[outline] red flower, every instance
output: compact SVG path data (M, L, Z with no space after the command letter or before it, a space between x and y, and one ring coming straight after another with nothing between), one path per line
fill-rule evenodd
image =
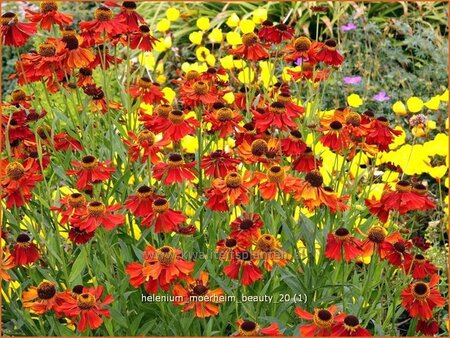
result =
M80 87L84 87L88 85L92 85L94 84L94 80L92 76L92 71L91 69L86 67L83 67L79 69L79 71L76 76L77 76L77 85Z
M77 161L72 161L72 166L81 168L77 170L68 170L67 173L69 175L75 175L79 177L76 184L77 189L81 190L87 188L92 184L103 182L111 178L112 173L115 172L115 168L107 166L113 161L99 162L93 155L89 155L82 158L81 162Z
M66 30L61 40L66 45L67 53L64 62L67 68L69 69L87 67L94 61L95 57L89 49L81 46L81 37L77 36L75 32Z
M223 107L209 114L205 118L205 122L211 123L211 127L210 132L219 132L219 138L224 138L228 136L233 134L238 131L242 131L242 129L239 125L243 118L240 113L231 109L227 107Z
M238 241L236 238L228 237L225 239L221 240L216 243L216 251L219 255L219 259L225 261L229 261L233 260L237 256L238 252L244 251L248 248L251 243L247 241L242 241L244 242Z
M289 156L299 156L303 154L305 152L307 147L305 142L302 139L302 135L300 131L298 130L291 130L289 136L281 139L281 148L284 155Z
M78 24L82 30L91 32L95 32L95 38L96 42L104 42L105 37L102 36L104 33L111 37L117 35L127 32L128 28L124 23L120 21L115 18L113 20L113 15L112 10L106 7L102 6L95 9L95 19L91 21L82 21Z
M292 192L294 187L298 180L298 179L286 174L288 167L282 167L278 165L271 165L267 171L267 174L255 173L255 176L260 178L259 189L261 193L261 198L268 200L268 199L273 200L277 195L281 191L286 194Z
M339 261L343 259L348 262L358 256L362 255L361 241L352 236L348 230L344 228L340 228L336 230L334 234L330 233L328 234L325 252L325 256L330 259L334 260Z
M412 238L412 241L415 247L419 248L421 251L425 251L429 249L432 245L431 243L427 242L425 238L418 236L416 236Z
M144 218L141 223L144 226L149 227L154 226L155 233L162 233L160 232L168 233L176 230L177 227L185 221L188 218L179 211L175 211L171 209L168 201L164 198L160 197L155 199L152 203L152 209Z
M386 238L386 232L385 228L379 225L375 225L370 228L367 235L367 239L363 241L362 245L363 251L363 256L369 256L373 255L374 251L378 252L379 257L383 257L384 255L382 243L383 244Z
M145 283L144 289L149 293L156 293L159 287L166 292L169 288L170 284L179 278L186 278L188 274L192 272L195 264L194 262L183 260L181 251L169 246L164 246L158 249L150 245L148 245L143 255L144 260L143 264L135 262L128 264L125 270L130 277L130 284L136 288Z
M169 185L175 183L180 183L184 181L192 181L196 176L192 168L196 165L195 160L189 163L185 163L181 155L174 153L169 155L167 163L160 163L156 165L153 169L153 177L158 180L160 180L165 185Z
M320 142L324 145L333 150L340 153L349 149L350 145L350 140L348 136L343 129L343 124L337 120L333 120L330 124L317 130L325 133L320 137Z
M10 46L19 47L24 46L30 37L37 32L36 27L36 23L22 23L18 22L17 15L11 12L5 12L1 17L1 31L2 41L5 46Z
M291 39L293 37L294 29L282 23L280 23L274 26L272 22L267 20L262 23L262 27L258 33L259 38L264 41L277 44L282 41Z
M29 158L22 164L18 162L12 162L6 165L4 165L5 160L1 160L1 165L2 177L1 186L3 190L2 198L6 198L6 207L10 210L13 206L20 207L30 201L32 196L32 192L37 182L43 179L42 175L36 173L39 169L34 159Z
M64 26L68 26L72 23L73 19L72 15L61 13L63 12L58 11L58 3L51 1L43 1L40 6L40 12L35 12L25 8L25 16L30 22L38 23L40 28L50 32L52 25L57 25L61 28Z
M155 199L162 196L155 194L153 189L143 184L137 191L135 195L130 195L125 203L125 207L131 211L134 216L139 217L144 217L149 214L152 210L152 204Z
M317 62L317 54L320 50L322 44L315 41L311 41L308 37L304 36L297 38L291 43L286 46L282 51L284 55L283 58L287 61L291 62L300 59L307 59L309 63L314 64Z
M426 336L435 336L439 331L439 326L437 322L438 321L433 320L429 321L419 320L416 327L416 332L419 333L419 332Z
M91 232L89 232L85 231L73 226L71 226L71 227L68 234L69 239L74 243L79 245L80 244L84 244L91 240L94 236L95 234L95 230Z
M370 122L366 127L369 131L366 137L366 142L370 145L372 144L377 146L380 151L389 151L389 146L393 141L395 136L401 135L402 132L399 130L395 130L389 127L389 123L387 119L383 117L379 117L379 118Z
M169 143L171 141L176 142L180 141L183 137L187 135L191 135L195 134L195 127L198 127L199 125L198 121L192 117L186 118L186 115L180 110L172 110L169 114L167 118L163 117L156 118L154 122L153 129L156 133L163 132L163 139Z
M240 162L238 159L232 158L230 153L228 153L223 150L217 150L208 155L204 155L201 161L201 166L204 171L206 176L212 177L214 178L225 177L228 172L235 171L237 166Z
M323 309L315 308L313 314L306 311L299 307L295 308L295 312L298 317L305 320L312 321L312 324L300 325L300 332L302 336L310 337L315 336L330 336L332 327L335 323L335 313L337 312L337 308L334 304L327 309Z
M282 334L279 330L278 323L273 323L266 328L262 328L254 322L247 320L241 320L243 319L237 321L238 331L231 336L282 336Z
M158 39L154 37L150 34L150 28L146 25L141 25L138 30L130 35L130 48L135 49L139 49L143 51L152 51Z
M104 202L96 201L92 201L88 203L87 208L76 213L71 217L70 221L73 225L81 230L88 232L92 232L96 230L99 226L103 226L107 230L111 230L115 228L115 227L124 223L125 219L124 215L120 214L114 214L112 213L120 209L121 209L121 205L117 204L109 206L105 206Z
M104 289L101 285L97 287L87 288L83 288L82 293L78 294L65 292L59 295L58 300L57 310L61 312L66 316L73 319L77 322L77 331L85 331L87 327L92 330L100 327L103 322L101 316L108 318L110 317L110 311L104 307L113 301L112 295L107 295L102 302L101 297L103 293Z
M416 317L422 320L428 320L433 318L432 310L436 307L440 307L444 306L446 302L445 298L441 296L436 286L439 280L439 275L433 275L429 283L418 281L408 285L401 293L402 301L402 306L406 308L411 317L416 318Z
M73 193L60 199L59 202L62 205L59 207L51 207L51 210L55 211L62 216L61 220L59 221L61 224L65 224L69 222L70 218L78 211L80 213L84 211L87 205L85 196L80 193Z
M322 164L320 160L315 158L314 154L311 148L310 147L306 147L306 148L303 154L302 154L293 161L292 164L293 169L299 172L308 173L315 169L316 169L320 168Z
M159 163L161 160L159 154L163 152L162 147L166 146L170 141L164 139L157 142L155 142L155 135L150 131L146 129L140 131L137 136L129 130L128 135L131 140L124 140L124 143L129 147L128 154L131 155L131 160L136 161L139 157L142 163L146 163L148 159L154 164Z
M359 337L372 336L370 332L361 326L359 320L356 316L350 315L345 315L343 312L335 317L336 324L332 327L332 336L345 337L353 337L351 336Z
M186 107L194 108L200 105L204 105L205 106L210 105L218 101L218 97L217 90L216 86L212 86L203 80L199 80L192 83L187 83L179 88L179 94L181 99Z
M382 259L388 260L390 264L400 268L403 266L403 262L407 259L411 259L412 255L406 251L412 249L412 244L408 241L404 240L399 232L396 232L386 237L384 241L380 244L381 248Z
M56 305L55 301L57 296L55 284L51 282L47 281L42 281L37 287L33 286L28 289L27 291L23 291L22 296L22 303L24 308L29 309L34 313L38 315L42 315L49 311L53 310Z
M413 278L417 279L421 279L426 278L435 274L438 270L436 266L434 265L421 254L417 254L414 256L410 255L405 257L404 268L405 272L412 275Z
M120 11L114 19L124 24L128 27L128 32L133 32L139 30L139 24L145 24L145 19L138 13L136 11L137 6L135 2L131 1L123 1Z
M241 243L251 244L251 242L258 239L261 233L260 229L263 225L263 222L259 214L245 213L236 219L230 224L231 232L230 236L236 239Z
M39 259L40 255L38 247L33 242L32 244L31 239L27 234L23 233L18 236L16 242L11 253L11 256L14 257L14 261L16 265L24 265L33 263Z
M258 262L262 259L264 268L268 271L272 271L275 264L281 267L285 267L292 257L291 255L281 249L282 245L273 235L269 234L263 234L256 240L255 244L254 257Z
M265 48L260 44L258 40L258 36L254 33L250 32L251 33L245 33L242 37L242 45L235 49L231 49L228 51L230 54L234 54L239 55L245 59L251 61L256 61L263 60L269 58L269 55Z
M219 309L216 304L224 301L225 297L222 289L218 288L211 290L208 282L209 276L207 272L204 271L200 273L200 278L195 279L189 276L185 279L187 286L185 287L180 284L175 285L173 292L174 297L182 297L181 301L175 299L174 304L183 306L181 312L193 311L194 316L198 318L205 318L215 316L219 313Z
M256 265L251 252L247 251L239 251L233 258L228 266L224 267L223 272L230 278L235 279L239 279L243 286L249 285L262 278L262 274L260 269Z
M281 102L277 101L271 104L266 110L259 111L255 110L252 111L256 127L259 132L263 132L269 129L277 128L281 130L285 130L294 129L298 127L298 126L294 119L298 118L299 114L297 112L288 110L285 104Z
M135 98L141 97L143 102L147 104L159 104L168 102L166 98L164 97L164 93L161 91L159 86L152 82L149 78L144 76L140 78L138 82L133 86L130 87L130 95Z
M323 62L328 65L334 66L338 66L342 64L344 60L343 56L340 54L336 47L337 45L335 41L333 40L327 40L323 45L322 43L322 47L320 50L316 55L316 59Z
M83 150L81 143L74 138L70 136L65 132L64 131L54 135L53 139L53 143L56 150L66 150L66 151L70 149L74 151L78 150L79 151Z

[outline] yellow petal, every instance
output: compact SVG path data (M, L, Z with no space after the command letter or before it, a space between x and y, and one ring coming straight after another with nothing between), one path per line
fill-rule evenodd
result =
M429 101L425 102L425 104L424 105L431 110L438 110L440 106L440 102L441 100L439 95L432 97Z
M158 22L156 27L157 31L161 32L165 32L169 30L170 28L170 22L169 20L164 18L165 19L162 19Z
M176 95L176 92L172 89L170 87L166 87L162 89L164 96L169 102L170 103L172 103Z
M206 58L209 54L210 56L210 50L204 47L198 47L196 51L196 55L198 60L203 62L206 61Z
M209 54L208 56L207 54L206 60L207 64L211 67L213 67L215 64L216 63L216 59L214 55L213 54Z
M247 67L241 71L239 72L238 77L239 81L244 84L248 84L252 82L253 82L255 75L254 71L251 68Z
M231 92L229 92L223 95L223 99L229 104L233 103L235 99L235 97L233 93Z
M211 42L215 43L219 43L223 41L223 35L222 30L218 28L214 28L208 36Z
M240 29L243 34L253 32L255 27L255 23L251 20L247 19L243 19L239 24Z
M227 19L226 23L228 27L233 28L238 26L240 20L236 13L232 13L230 17Z
M193 44L197 45L201 45L202 40L203 36L203 33L201 31L198 31L190 33L189 38L189 39Z
M448 102L449 98L449 93L448 89L446 89L443 94L440 95L440 100L444 102Z
M203 31L205 31L209 29L210 27L210 22L209 18L206 17L202 17L198 19L196 23L198 28Z
M254 23L259 24L268 19L267 18L268 16L267 9L263 8L257 8L253 13L252 19Z
M177 9L173 7L169 7L166 12L166 16L168 20L173 21L177 20L180 16L180 11Z
M352 94L347 97L347 101L349 105L350 106L356 108L360 107L363 103L362 99L361 98L358 94Z
M220 60L220 63L223 68L227 70L233 69L234 68L233 55L228 55L224 57L223 56Z
M408 108L408 111L412 113L416 113L422 110L424 104L422 100L423 99L421 99L417 97L410 97L407 101L406 103Z
M392 109L397 115L406 115L407 113L406 106L401 101L397 101L393 104Z
M242 39L240 34L236 32L228 32L226 35L226 39L229 44L232 45L238 45L242 44Z
M153 72L156 62L156 60L154 56L151 52L144 52L139 55L139 63L144 66L147 70L152 70Z

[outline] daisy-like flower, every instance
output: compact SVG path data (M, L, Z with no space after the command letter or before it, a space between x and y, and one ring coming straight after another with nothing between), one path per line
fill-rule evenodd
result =
M17 236L16 242L12 250L11 254L14 259L14 263L17 265L24 265L33 263L37 261L40 257L40 253L38 248L36 244L32 242L30 237L27 234L23 233Z
M156 192L154 188L144 185L137 189L136 194L130 195L124 205L135 217L144 217L149 214L152 210L152 204L155 199L162 197L154 193Z
M180 110L172 110L167 117L160 117L155 119L155 123L153 126L153 130L157 133L163 132L163 139L168 142L172 141L177 142L187 135L195 135L195 128L199 126L198 122L195 118L191 117L186 118L186 114Z
M55 211L63 217L58 221L62 224L67 224L72 216L77 212L81 213L85 210L87 205L85 196L82 194L77 192L71 194L64 197L59 200L60 206L58 207L55 206L51 207L51 210Z
M397 267L403 267L403 263L407 260L413 258L412 254L407 251L412 249L412 243L402 238L400 232L394 232L394 233L386 237L384 241L381 244L381 258L389 261L389 263Z
M158 39L154 37L150 34L150 30L149 26L145 25L140 25L138 29L130 35L130 48L133 49L139 49L145 52L152 51Z
M124 138L124 142L129 148L128 153L131 157L131 161L137 161L135 160L140 159L142 163L146 163L149 158L152 164L158 164L161 160L159 154L163 153L163 147L169 144L170 140L163 139L159 141L156 141L156 136L149 130L145 129L141 131L137 135L130 131L128 132L129 140Z
M14 90L11 93L11 101L7 103L9 105L18 107L20 106L26 109L30 109L31 107L30 103L28 103L32 100L33 96L31 96L27 95L25 91L23 89L19 88Z
M94 61L95 57L93 53L87 48L82 47L81 44L82 38L78 36L75 31L66 30L61 40L65 44L68 51L65 57L64 63L68 69L87 67Z
M240 280L243 286L249 285L262 278L262 274L260 269L258 267L252 253L247 250L237 252L235 256L231 260L229 264L223 270L226 275L230 278Z
M227 107L223 107L209 114L205 118L205 122L211 123L210 132L216 133L217 131L219 134L219 138L224 138L235 133L235 132L242 131L242 129L239 125L243 118L240 113L231 109Z
M299 115L293 111L289 111L284 103L278 101L274 101L266 110L253 110L253 115L256 127L259 132L263 132L269 129L276 128L280 130L285 130L294 129L297 127L297 123L293 121L299 116Z
M318 128L318 131L323 132L323 134L320 138L320 142L325 146L339 153L341 153L349 149L350 141L349 137L344 131L344 125L339 121L335 120L328 124L328 125Z
M121 204L115 204L110 206L106 206L103 202L97 201L92 201L87 204L87 207L79 212L76 212L70 219L71 224L83 231L90 233L96 230L99 226L103 226L107 230L111 230L120 225L124 223L125 219L124 214L115 214L114 212L122 208Z
M427 259L421 254L417 254L414 256L410 255L410 256L405 257L404 268L405 272L412 275L413 278L418 279L423 279L433 275L438 271L438 268L434 265Z
M209 275L206 271L202 271L199 275L199 279L194 279L193 277L189 276L185 278L186 287L181 284L176 284L173 290L173 296L182 296L182 300L177 300L173 303L182 307L182 312L193 311L194 316L198 318L205 318L215 316L219 313L219 307L216 305L224 301L224 293L221 288L211 289L209 283Z
M128 32L134 32L138 30L140 24L145 24L145 20L136 10L137 6L136 2L132 1L123 1L120 11L116 16L115 19L120 22L126 25Z
M348 230L344 228L339 228L333 233L328 233L325 252L325 256L330 259L334 260L339 261L343 259L348 262L362 254L361 241L352 236Z
M95 230L90 232L81 229L75 226L71 225L68 235L69 239L74 243L78 245L87 243L88 242L93 238L95 234Z
M218 101L218 97L217 90L216 86L208 84L205 80L198 80L190 84L187 83L181 87L180 87L179 91L180 97L182 101L186 107L194 108L201 105L207 106L212 104Z
M341 313L335 317L335 324L332 328L332 336L345 337L353 337L351 336L359 337L372 336L370 332L366 329L361 326L359 320L356 316L352 315L346 315L343 313Z
M425 336L435 336L439 331L439 326L437 321L435 320L426 321L422 320L419 320L416 327L416 331L417 333L421 333Z
M282 334L279 330L278 323L271 323L268 327L262 328L256 323L252 321L248 320L243 320L241 319L237 321L238 331L231 335L234 336L251 336L249 337L256 336L282 336Z
M230 224L231 232L230 237L237 239L241 243L246 243L249 245L252 241L256 241L259 237L261 232L260 230L263 226L263 222L260 215L255 213L245 213L237 218Z
M130 283L133 287L138 288L145 283L144 289L149 293L154 293L158 292L158 288L167 291L172 283L179 278L185 279L193 270L195 264L194 262L183 260L181 251L169 246L164 246L158 249L150 245L148 245L143 255L144 262L142 263L135 262L128 264L125 271L130 277Z
M231 172L226 175L225 178L218 178L213 180L212 185L212 189L207 192L208 201L206 205L209 209L218 211L216 203L224 203L228 205L227 201L232 205L247 205L250 201L250 188L254 186L258 181L255 177L251 178L251 173L247 171L243 178L238 172Z
M32 192L37 182L43 179L42 175L36 173L37 169L35 160L28 158L23 164L19 162L11 162L5 165L1 165L2 177L1 186L3 190L2 198L6 198L6 207L10 210L13 206L20 207L29 202L32 197Z
M300 318L309 321L313 321L309 324L303 325L300 326L300 332L302 336L310 337L315 336L331 336L331 329L335 322L335 315L338 309L335 305L329 306L331 307L320 309L318 308L314 309L314 313L310 313L299 307L298 306L295 310L296 315Z
M389 146L393 141L395 136L399 136L402 132L400 130L396 130L390 127L388 120L384 117L380 117L372 120L366 127L369 131L366 137L367 144L372 144L377 146L380 151L389 151Z
M76 76L77 78L77 83L78 87L84 87L88 85L92 85L94 84L94 80L92 76L93 73L91 69L87 67L83 67L81 68L80 68Z
M53 144L56 150L60 151L61 150L66 150L79 151L83 150L83 147L79 141L74 138L70 136L64 131L54 135L53 140Z
M382 245L386 239L387 235L387 231L383 226L379 225L375 225L370 228L367 234L367 239L362 242L363 256L372 256L374 252L377 252L379 257L384 256L383 249Z
M235 171L240 162L238 159L232 158L232 155L223 150L216 150L210 154L202 156L201 166L204 171L205 175L214 178L225 177L228 172Z
M281 162L281 157L282 153L279 139L275 138L269 138L268 135L263 133L262 135L258 135L249 140L249 141L245 140L237 147L237 151L239 156L245 164L263 163L267 165L271 163L276 164Z
M56 308L61 313L75 321L77 326L77 330L83 332L88 328L93 330L101 326L103 322L102 316L108 318L110 317L110 312L105 306L109 304L113 301L112 295L108 295L101 300L104 290L103 286L96 286L98 287L84 288L80 294L74 293L61 293L58 298L58 304Z
M130 95L134 98L140 97L144 103L149 104L159 104L168 102L163 93L158 85L154 83L146 76L141 76L135 85L130 87Z
M306 150L307 146L305 142L303 141L301 132L299 130L295 129L296 130L291 130L289 136L281 139L281 147L282 151L285 156L299 156L303 154Z
M96 42L104 42L105 38L101 35L106 34L111 37L117 35L124 33L128 31L128 27L122 22L116 18L113 18L113 14L112 10L104 6L99 6L95 11L95 19L91 21L81 21L79 24L80 28L85 31L94 32Z
M320 50L316 55L316 59L328 65L334 66L338 66L342 64L344 60L344 58L337 49L337 45L335 41L330 39L323 44L322 45Z
M156 165L153 169L153 177L158 180L159 180L165 185L169 185L175 183L180 183L184 181L192 181L196 176L193 168L196 164L195 160L189 163L185 163L182 156L176 153L170 154L166 163L160 163Z
M428 283L422 281L418 281L408 285L401 293L402 305L407 310L411 317L423 320L428 320L433 318L432 310L437 307L442 307L446 304L445 298L441 296L436 286L439 280L439 275L433 275Z
M280 191L286 193L286 194L291 192L293 184L298 180L293 177L285 174L289 167L282 167L278 165L271 165L265 175L259 176L259 173L255 173L256 176L260 178L260 182L258 186L261 193L261 198L268 200L273 200L277 195Z
M9 270L16 266L14 259L14 258L11 254L9 248L2 248L3 253L2 256L0 263L0 279L5 281L9 281L11 280L11 276L9 275L8 270Z
M285 267L292 257L289 253L286 252L281 249L282 245L273 235L268 234L264 234L259 237L255 243L255 249L253 253L255 259L256 259L257 264L260 260L264 262L264 268L268 271L272 271L274 265L277 265L281 267Z
M299 59L307 59L310 63L315 64L317 61L317 55L321 48L321 44L315 41L311 41L308 37L303 36L297 38L287 45L282 51L284 59L289 62L297 61Z
M10 46L19 47L24 46L30 37L37 32L36 23L32 22L28 23L23 23L19 22L16 14L11 12L7 12L2 14L0 24L1 22L1 30L0 28L2 42L6 46Z
M37 286L31 286L28 290L22 293L22 299L23 307L30 310L34 313L38 315L42 315L49 311L53 310L55 308L56 302L55 303L57 293L55 283L45 280Z
M159 198L154 199L152 203L151 209L145 216L141 223L144 227L150 227L154 226L155 233L162 233L160 232L168 233L173 231L188 218L179 211L176 211L170 208L168 200L162 197L157 197Z
M258 33L258 36L262 41L277 44L284 40L288 40L293 38L294 29L292 27L288 26L283 23L281 23L274 25L270 20L266 20L262 23L262 27Z
M304 152L293 161L292 164L293 169L299 172L307 173L311 172L311 171L319 168L322 164L320 160L315 157L313 152L311 148L310 147L306 147Z
M246 60L251 61L255 61L264 60L269 58L269 54L262 44L260 43L257 35L252 32L248 32L250 33L245 33L242 37L242 45L235 49L230 49L228 52L231 54L238 55Z
M219 259L225 261L230 261L236 257L238 252L244 251L250 246L251 242L247 241L241 241L230 236L225 239L221 240L216 243L216 251L219 255Z
M38 24L40 28L50 32L52 25L57 25L61 28L64 26L69 26L73 21L73 16L68 14L61 13L58 9L58 3L51 1L45 1L40 4L40 11L36 12L25 8L25 17L30 21Z
M83 157L81 161L73 161L72 164L73 167L80 168L73 170L68 170L67 173L69 175L76 175L78 178L76 185L76 189L82 190L88 188L93 184L100 183L110 179L111 175L115 172L115 167L108 166L113 162L109 160L102 162L98 161L98 159L91 155L88 155Z
M299 183L292 187L293 192L292 193L293 197L298 201L303 201L305 206L311 211L318 207L324 205L328 207L332 213L334 213L348 209L348 206L342 202L347 200L349 196L338 197L336 193L331 189L323 186L323 178L319 171L313 170L306 175L304 182L297 181Z

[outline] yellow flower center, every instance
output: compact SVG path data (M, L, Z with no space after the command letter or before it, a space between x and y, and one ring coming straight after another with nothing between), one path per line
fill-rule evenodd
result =
M311 45L311 40L307 37L303 36L294 40L294 48L298 51L308 51Z
M92 169L97 166L98 160L93 156L89 155L84 157L83 156L81 163L81 167L84 169Z
M176 261L176 250L173 248L169 246L164 246L157 250L156 251L156 257L158 261L162 264L166 265L170 265Z
M87 310L93 308L96 302L95 296L93 294L89 293L82 293L77 296L77 304L79 308L83 310Z
M313 320L315 325L323 329L325 329L330 328L334 321L333 316L330 311L329 311L325 309L315 309L314 313L314 317Z
M86 202L85 196L80 193L74 193L70 195L68 199L68 202L71 207L76 208L83 206Z
M198 71L194 70L191 70L187 72L186 77L187 80L195 80L199 78L200 74Z
M274 166L273 166L269 169L267 175L269 183L270 182L277 183L281 183L284 181L285 177L285 172L280 166L276 165Z
M20 89L15 89L11 94L11 98L12 96L13 101L20 101L25 100L27 95L26 94L24 90Z
M155 135L149 130L145 129L140 132L139 133L137 137L139 142L142 143L145 141L150 145L153 145L155 141Z
M268 145L266 141L262 139L258 139L254 141L253 141L251 145L251 153L255 156L261 156L265 154L268 150Z
M98 216L103 214L106 212L106 208L105 204L99 201L93 201L89 203L87 209L90 216Z
M256 246L258 249L264 252L272 252L276 247L276 240L274 236L269 234L265 234L265 235L260 236L257 241Z
M152 204L153 210L158 213L162 213L168 210L169 209L169 205L168 201L164 198L159 198L152 202Z
M241 186L243 181L241 175L238 174L238 173L232 172L234 173L230 173L225 176L225 183L227 187L232 188L237 188Z
M204 95L209 92L209 87L207 83L203 81L196 81L193 85L193 89L195 93L195 94L200 95Z
M258 42L258 38L256 34L252 32L248 33L247 33L242 36L242 43L246 46L251 46Z

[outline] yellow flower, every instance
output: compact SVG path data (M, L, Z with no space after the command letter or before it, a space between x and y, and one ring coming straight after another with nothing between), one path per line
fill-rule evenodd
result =
M157 31L164 32L168 31L170 28L170 22L169 20L164 18L165 19L160 20L157 24L156 29L157 27Z
M220 60L220 63L223 68L227 70L230 70L234 68L233 55L228 55L224 57L223 56Z
M433 156L437 155L442 156L447 156L448 154L448 147L449 139L448 135L447 135L443 133L438 133L433 140L424 143L423 145L423 149L425 153L429 156Z
M145 53L141 53L138 58L140 64L144 66L147 70L149 70L153 71L156 64L156 60L154 56L151 52L143 52Z
M250 68L249 67L245 67L242 71L239 72L238 77L239 81L244 84L248 84L254 81L255 75L254 71Z
M166 87L162 89L164 96L169 102L170 103L172 103L176 95L176 92L172 89L170 87Z
M267 9L263 8L258 8L253 12L252 19L254 23L259 24L260 24L266 20L268 16Z
M223 99L229 104L233 103L235 101L235 97L233 93L231 92L229 92L223 95Z
M426 172L432 177L436 179L440 179L448 173L448 169L446 165L442 165L434 167L430 166L429 166L427 171Z
M223 41L223 35L222 30L218 28L214 28L208 36L211 42L215 43L219 43Z
M425 102L424 105L431 110L437 110L439 109L441 98L440 100L440 95L435 95L437 96L432 97L429 101Z
M422 110L424 104L422 100L423 99L421 99L417 97L410 97L407 101L406 103L408 108L408 111L412 113L416 113Z
M269 87L277 82L277 78L274 74L274 64L266 61L262 61L259 63L261 70L261 78L263 82L264 87L269 88Z
M246 62L244 60L240 59L241 60L235 60L233 61L234 65L234 67L238 69L242 69L246 66Z
M201 31L198 31L190 33L189 38L189 39L193 44L197 45L201 45L202 40L203 36L203 33Z
M230 17L227 19L226 23L228 27L233 28L238 26L240 20L236 13L232 13Z
M448 102L449 98L449 93L448 89L446 89L443 94L440 95L440 100L444 102Z
M206 17L202 17L198 19L196 23L198 28L203 31L205 31L209 29L210 27L210 22L209 18Z
M401 126L397 126L393 129L396 130L398 130L402 132L400 135L394 137L393 142L389 145L389 149L393 150L404 144L406 139L406 134L402 127Z
M209 54L208 56L207 54L206 60L207 64L211 67L213 67L215 64L216 63L216 59L214 55L213 54Z
M189 153L195 153L195 152L198 148L198 141L196 137L190 135L184 136L181 141L181 144L184 150Z
M192 64L188 63L189 62L184 62L181 67L182 71L185 73L190 72L188 71L194 70L201 74L207 71L208 67L205 63L200 63L196 62Z
M164 38L160 38L155 44L155 45L154 49L159 52L163 52L171 48L172 46L172 40L170 36L168 36Z
M282 80L286 82L292 81L291 80L292 76L287 72L290 71L295 71L297 72L301 70L301 67L299 66L295 66L297 67L284 67L282 71ZM301 81L300 79L296 81Z
M427 123L427 129L432 130L436 129L437 125L436 126L436 121L432 120L428 120Z
M236 32L228 32L226 35L226 39L229 44L232 45L238 45L242 44L242 39L240 34Z
M210 56L210 50L204 47L200 47L196 49L196 55L198 60L202 62L206 61L206 58L209 54Z
M253 32L255 27L255 23L251 20L247 19L243 19L239 24L240 29L243 34Z
M418 138L426 136L426 129L424 127L420 126L414 126L411 131L412 135Z
M180 16L180 11L177 9L173 7L169 7L166 12L166 16L168 20L173 21L177 20Z
M393 104L392 109L396 115L406 115L407 113L406 107L405 106L402 101L397 101Z
M363 100L361 98L358 94L352 94L347 97L347 101L349 105L350 106L354 108L358 108L359 107L363 104Z

